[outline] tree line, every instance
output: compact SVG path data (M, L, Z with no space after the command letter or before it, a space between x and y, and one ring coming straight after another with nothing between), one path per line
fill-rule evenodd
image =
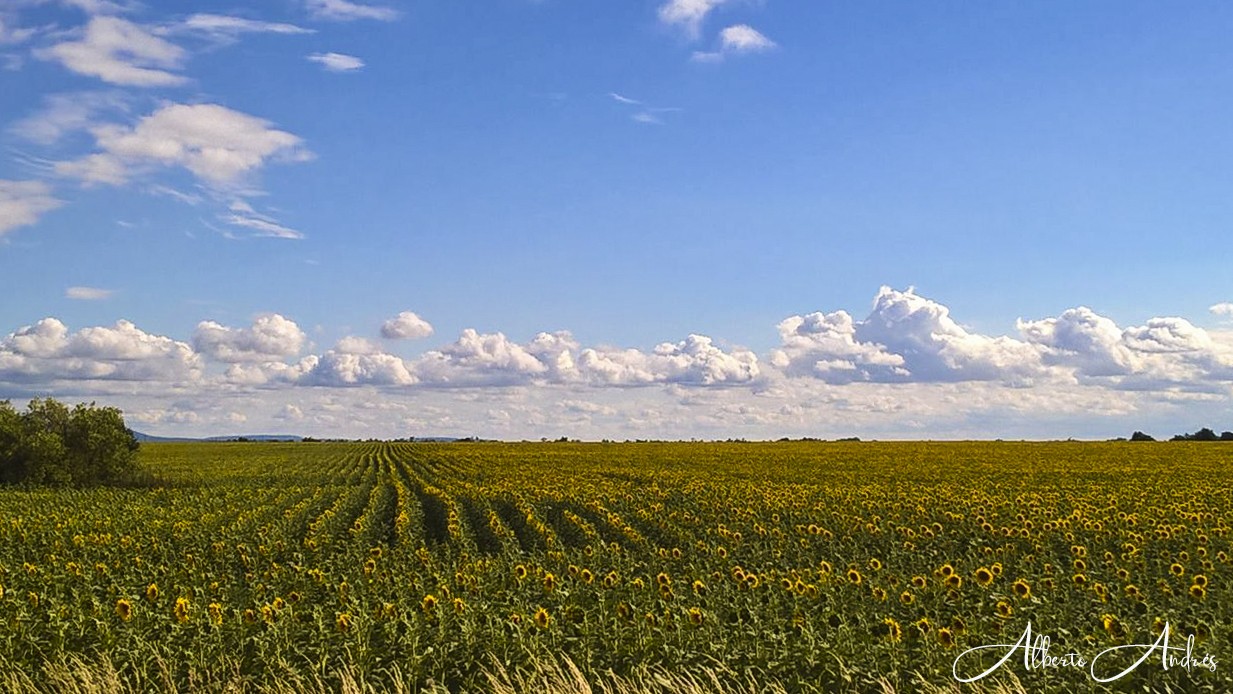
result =
M1186 433L1174 435L1169 441L1233 441L1233 431L1225 431L1218 435L1213 429L1204 427L1193 433ZM1141 431L1135 431L1130 438L1131 441L1156 441L1155 438Z
M138 442L134 434L125 424L121 411L113 407L79 404L72 408L53 399L32 399L21 413L8 400L0 401L0 482L76 486L123 482L133 478L139 471L137 459Z

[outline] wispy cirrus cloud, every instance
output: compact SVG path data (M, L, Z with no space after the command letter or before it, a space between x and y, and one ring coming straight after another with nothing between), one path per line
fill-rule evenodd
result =
M71 286L66 289L64 297L73 300L98 301L109 299L115 295L115 290L83 286Z
M84 91L55 94L44 97L42 108L12 125L8 130L21 138L43 145L54 144L67 135L77 132L84 132L97 125L101 116L107 113L128 113L128 99L118 91Z
M258 33L269 33L289 35L316 33L315 30L288 23L257 20L243 17L205 13L198 13L189 16L181 22L167 27L166 31L173 33L197 33L222 41L230 41L243 34Z
M368 19L382 21L393 21L399 18L400 14L397 10L386 6L370 5L343 0L306 0L306 6L312 16L318 19L336 21L349 21L363 19Z
M61 206L63 202L54 196L50 187L46 182L35 180L20 181L0 179L0 238L14 229L35 224L42 215Z
M609 92L608 96L614 101L633 110L629 117L633 121L644 124L654 125L663 124L663 119L660 114L679 112L683 109L676 107L663 107L650 105L640 100L628 97L616 92Z

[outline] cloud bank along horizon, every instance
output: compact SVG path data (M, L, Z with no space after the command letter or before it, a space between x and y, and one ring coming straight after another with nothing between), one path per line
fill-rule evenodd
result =
M1123 327L1083 306L1052 317L1014 322L1017 336L980 334L956 322L945 305L914 292L883 286L863 319L842 310L788 316L777 325L779 344L762 354L695 333L648 348L581 345L569 331L541 332L525 343L467 327L454 341L419 350L415 344L435 334L431 323L412 311L403 311L362 334L344 336L328 349L309 350L310 336L291 318L271 312L238 327L203 319L189 337L150 334L131 322L72 328L53 316L16 329L0 341L0 385L15 393L163 401L131 412L134 421L178 432L206 432L238 423L273 425L288 419L309 431L348 436L437 426L447 433L529 436L560 429L611 436L704 431L750 436L820 433L874 432L904 437L939 431L960 435L981 420L1025 434L1038 430L1014 423L1021 418L1110 420L1110 428L1163 418L1182 407L1224 402L1233 384L1233 331L1206 330L1178 317L1151 318L1141 325Z

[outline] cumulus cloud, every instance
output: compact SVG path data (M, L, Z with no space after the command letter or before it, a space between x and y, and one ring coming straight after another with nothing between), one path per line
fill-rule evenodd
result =
M300 380L307 385L328 386L351 386L366 385L389 386L406 386L414 384L417 380L400 357L381 352L378 346L362 338L348 336L342 339L338 344L315 361Z
M67 288L65 292L65 297L69 299L93 301L109 299L115 294L114 290L82 286L73 286Z
M1045 348L1045 362L1070 370L1078 378L1120 388L1151 390L1178 388L1201 390L1219 388L1218 383L1233 380L1233 344L1216 340L1211 334L1182 318L1164 317L1150 319L1144 325L1121 328L1113 321L1084 306L1066 311L1056 318L1018 322L1018 327L1026 339Z
M454 343L426 353L415 364L415 372L422 381L443 385L508 385L525 382L548 371L547 367L523 347L500 333L482 334L473 329L466 329Z
M72 334L65 324L55 318L46 318L31 326L23 327L0 341L0 380L12 381L109 380L162 382L178 382L194 380L200 375L202 366L199 358L188 344L142 331L129 321L120 320L113 327L86 327Z
M582 348L569 332L540 333L527 345L518 344L500 333L482 334L467 328L455 343L427 353L413 364L414 373L423 383L441 385L513 385L535 383L582 384L626 386L676 383L698 385L714 385L752 382L760 375L757 356L746 350L723 351L707 336L693 335L678 343L662 343L649 353L637 349L601 348Z
M430 336L434 331L432 325L413 312L409 311L403 311L396 316L384 322L381 327L381 336L388 339L418 339Z
M62 205L62 201L53 196L49 185L40 181L17 181L0 179L0 238L13 229L34 224L45 213L55 209Z
M1041 350L1034 345L1007 337L992 337L969 332L951 318L946 306L915 294L913 290L899 291L883 286L875 299L872 312L862 321L855 321L844 311L827 314L817 313L785 319L779 327L783 344L771 354L771 362L790 375L808 375L836 383L861 381L890 382L916 381L935 382L978 380L993 380L1024 384L1042 373Z
M95 16L90 19L80 40L62 42L36 52L37 57L58 62L73 72L98 78L112 84L128 86L154 87L182 85L187 79L171 72L180 68L188 55L184 49L157 36L146 28L115 16Z
M106 125L93 128L92 132L101 151L78 160L56 163L58 173L91 183L122 184L137 170L147 167L181 166L209 185L223 187L236 184L271 161L302 161L312 156L296 135L272 128L268 121L215 104L170 104L143 118L134 126Z
M357 57L345 54L333 52L326 53L314 53L307 56L306 59L319 64L326 70L332 72L349 72L356 71L364 67L364 61Z
M1233 319L1233 302L1220 302L1209 307L1209 311L1213 314L1219 317L1229 319Z
M349 0L307 0L306 5L310 13L317 19L336 21L348 21L360 19L370 19L382 21L393 21L399 17L398 11L388 7L362 4L353 2Z
M295 322L275 313L259 316L248 328L230 328L211 321L203 321L198 324L193 337L193 345L198 352L215 361L230 363L251 362L271 362L298 355L307 337Z

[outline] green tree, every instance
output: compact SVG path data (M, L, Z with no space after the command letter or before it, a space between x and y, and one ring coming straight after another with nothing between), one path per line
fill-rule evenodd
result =
M138 471L136 453L139 444L131 431L125 426L121 412L115 408L81 404L71 409L51 398L31 400L25 413L18 413L7 400L0 403L0 481L58 485L85 485L120 481Z

